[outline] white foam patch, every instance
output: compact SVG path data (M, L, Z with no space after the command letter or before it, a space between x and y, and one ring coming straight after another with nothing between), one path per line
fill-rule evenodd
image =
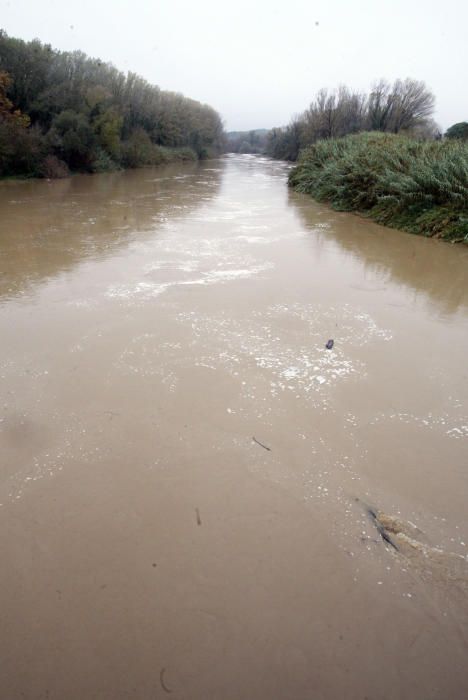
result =
M107 289L106 294L107 298L112 298L126 300L138 299L141 300L150 300L155 298L164 292L170 285L161 283L161 284L146 282L139 282L135 284L123 285L112 285Z
M262 263L264 264L255 265L249 268L239 269L229 269L213 270L205 274L204 278L207 284L211 284L220 281L229 281L239 279L244 279L258 274L267 270L270 270L274 268L273 263Z
M264 237L256 236L241 235L236 237L238 241L243 242L250 244L260 244L271 243L270 239Z
M468 437L468 416L461 416L457 419L453 414L443 413L439 415L435 415L431 412L423 415L418 415L407 412L395 412L393 413L382 413L374 417L369 424L374 425L387 421L403 423L409 425L415 425L423 429L430 430L442 430L448 437L456 439L464 438Z
M143 270L144 274L147 275L162 270L172 270L186 272L193 272L198 270L200 262L194 259L182 261L177 259L175 260L161 260L152 262L146 265Z
M461 425L458 427L454 427L448 430L446 434L454 438L467 438L468 436L468 425Z
M373 341L388 340L389 333L378 327L371 317L358 309L354 310L349 306L338 308L315 305L275 305L260 311L253 311L248 318L240 320L222 315L216 317L200 316L182 312L177 317L180 322L190 324L193 336L202 340L206 338L217 339L211 353L204 353L203 361L206 365L225 368L235 377L238 373L238 368L247 363L261 371L261 376L267 381L271 397L279 396L283 392L294 392L299 397L305 398L320 395L323 402L329 387L354 375L361 376L366 374L365 364L351 353L352 349ZM331 351L324 348L328 335L324 335L324 326L334 327L337 313L341 319L340 340ZM249 388L248 397L253 398L254 392Z
M240 269L217 269L202 273L199 277L186 279L182 279L165 282L152 282L142 281L134 284L120 285L111 285L105 292L106 297L113 299L117 299L129 301L138 301L142 302L154 299L170 289L178 286L195 285L212 285L250 278L274 267L271 262ZM146 273L157 270L163 269L162 267L148 268ZM189 263L187 271L191 271L192 267Z

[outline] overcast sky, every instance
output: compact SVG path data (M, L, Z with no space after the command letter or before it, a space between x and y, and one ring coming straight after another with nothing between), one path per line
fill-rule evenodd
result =
M61 50L81 49L88 54L113 63L123 71L133 70L161 88L177 91L211 105L221 113L227 130L269 127L286 124L292 115L305 109L318 89L343 83L360 90L367 90L374 80L383 77L390 79L410 77L425 81L435 94L437 101L436 120L444 129L456 122L468 120L467 51L468 3L462 0L288 0L115 0L0 0L0 25L8 34L29 40L36 37Z

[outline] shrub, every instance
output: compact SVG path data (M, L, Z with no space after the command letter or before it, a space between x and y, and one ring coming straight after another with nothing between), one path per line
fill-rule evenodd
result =
M155 165L165 161L161 148L153 144L148 134L144 129L139 128L134 130L128 139L122 143L121 151L122 155L122 162L125 167L132 168L148 165Z
M13 175L28 176L38 175L39 168L46 152L44 139L40 130L34 127L25 127L16 122L0 119L0 176L9 176Z
M453 125L446 131L445 136L452 139L463 139L468 140L468 122L460 122Z
M94 151L93 159L92 159L90 167L91 172L96 173L113 171L119 169L119 166L103 148L97 147Z
M58 179L68 177L69 171L67 164L53 155L47 155L43 161L39 168L39 174L43 177L49 179Z
M197 154L193 149L189 147L175 148L165 148L161 147L160 149L165 160L165 162L184 161L193 161L197 160ZM199 157L202 158L201 154Z

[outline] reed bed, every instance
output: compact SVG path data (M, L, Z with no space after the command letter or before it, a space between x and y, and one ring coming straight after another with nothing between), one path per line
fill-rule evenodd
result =
M309 194L319 201L326 201L336 210L360 212L383 224L421 235L468 243L468 143L460 140L420 141L403 136L376 132L368 132L336 139L321 140L303 150L297 165L290 173L289 184L297 191Z

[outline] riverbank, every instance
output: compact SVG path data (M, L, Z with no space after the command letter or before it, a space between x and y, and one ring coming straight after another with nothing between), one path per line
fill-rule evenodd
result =
M125 166L115 162L109 162L105 168L88 170L87 174L97 174L107 172L115 172L141 168L150 168L185 162L194 162L208 158L201 159L194 150L188 147L182 148L172 148L160 147L152 144L150 149L145 153L137 151L132 154L131 161ZM11 181L25 181L39 179L62 179L81 174L86 174L81 171L70 170L64 162L52 156L47 156L40 169L27 174L10 175L0 176L0 182Z
M434 237L453 242L468 242L468 144L458 141L417 141L403 136L375 132L319 141L302 152L298 164L290 173L289 185L299 192L310 194L315 200L327 202L336 210L357 212L387 226L428 237Z

